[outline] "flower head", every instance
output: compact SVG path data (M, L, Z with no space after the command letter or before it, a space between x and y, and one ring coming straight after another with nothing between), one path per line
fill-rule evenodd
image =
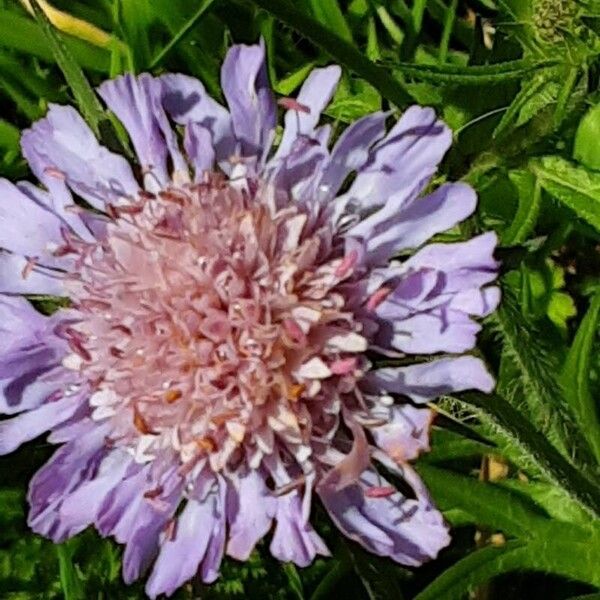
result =
M224 553L243 561L272 528L270 547L273 556L303 566L329 550L309 522L314 491L341 531L373 552L413 567L435 556L449 541L446 525L409 462L427 447L432 410L420 406L442 394L472 388L490 391L494 382L479 359L463 353L473 348L480 326L472 319L490 314L498 302L494 234L485 234L463 243L422 245L432 236L463 221L476 207L475 193L465 184L449 183L422 195L451 141L451 133L429 108L412 107L387 131L388 113L373 113L353 123L329 149L330 127L317 125L341 75L337 66L314 70L295 100L285 99L285 130L274 150L277 104L267 82L263 46L234 46L223 64L222 83L229 110L212 100L198 81L182 75L122 77L99 86L99 94L127 129L139 162L138 177L124 158L101 147L75 109L51 105L47 116L22 135L23 153L44 188L0 181L0 307L3 337L0 347L1 410L18 416L0 422L0 451L6 453L49 429L51 442L63 445L31 481L29 525L38 532L60 542L91 525L125 545L123 576L130 583L152 566L147 595L170 594L198 572L205 582L216 580ZM20 296L34 293L69 297L71 304L46 318ZM413 493L400 491L380 474L376 464L404 480ZM377 355L396 366L377 367Z

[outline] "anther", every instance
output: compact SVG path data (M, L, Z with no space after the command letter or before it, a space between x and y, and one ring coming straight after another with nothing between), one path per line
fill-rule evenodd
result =
M353 268L356 264L358 260L358 251L355 249L353 249L345 256L340 264L335 271L335 276L340 278L346 276Z
M366 304L366 308L370 311L374 311L387 297L392 291L390 288L382 287L373 294L368 300Z
M65 181L66 179L66 175L64 172L59 169L55 167L47 167L43 170L44 174L58 180Z
M146 491L143 495L144 498L149 499L153 499L159 496L164 492L163 487L159 485L159 486L152 490L150 490Z
M38 257L29 257L31 258L27 258L27 261L21 273L22 279L27 279L37 264Z
M182 394L181 390L177 389L170 389L165 393L164 397L165 401L169 404L171 404L175 402L181 398L183 394Z
M284 97L277 100L278 105L288 110L292 110L297 112L301 112L306 114L310 114L311 112L310 108L306 105L299 102L296 99L288 97Z
M396 492L396 489L390 486L374 486L366 489L364 493L366 497L373 498L383 498L388 497L392 495Z
M148 424L139 411L137 407L134 407L133 414L133 421L135 428L143 434L157 435L157 432L151 429Z

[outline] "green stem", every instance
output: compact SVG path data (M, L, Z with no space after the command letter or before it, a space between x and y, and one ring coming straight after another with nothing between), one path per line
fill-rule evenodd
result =
M445 63L447 58L450 40L454 26L456 15L458 0L452 0L446 11L439 52L439 63Z

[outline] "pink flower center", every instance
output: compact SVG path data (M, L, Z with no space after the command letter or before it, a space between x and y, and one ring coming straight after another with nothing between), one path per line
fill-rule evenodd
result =
M319 226L297 207L278 208L275 196L267 186L237 187L215 175L200 184L168 189L154 196L143 192L134 204L112 208L104 239L92 245L70 240L69 249L77 254L77 273L67 281L76 317L63 332L73 352L69 359L96 391L90 399L95 419L113 419L114 443L130 446L140 460L150 460L154 449L173 447L185 462L207 455L215 471L244 451L257 464L281 442L294 454L310 455L312 438L323 436L335 425L340 394L352 393L364 362L357 358L366 348L360 325L346 308L342 283L352 276L356 256L342 256L329 226Z

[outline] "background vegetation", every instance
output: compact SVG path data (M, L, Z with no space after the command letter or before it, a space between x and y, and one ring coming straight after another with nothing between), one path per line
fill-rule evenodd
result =
M400 111L414 102L434 106L455 132L455 142L438 179L464 179L481 195L478 213L450 238L494 228L501 238L503 305L487 323L479 348L499 378L495 395L466 394L442 399L433 434L433 451L416 465L454 529L454 543L433 563L413 572L367 554L335 533L317 507L318 525L335 555L304 570L274 562L262 546L245 565L227 560L220 581L209 588L187 586L176 597L312 599L343 598L428 600L513 598L533 599L600 598L600 498L599 475L600 449L598 324L600 316L600 107L599 102L600 0L62 0L49 4L0 0L0 174L13 180L30 176L19 150L20 130L44 114L49 102L77 104L95 130L110 143L117 143L109 119L87 86L126 71L179 71L199 77L215 97L220 98L219 66L231 42L255 42L262 34L269 49L269 74L278 94L291 95L312 67L335 61L345 66L343 83L325 115L340 130L344 124L383 106ZM24 495L29 478L53 450L41 439L0 460L0 599L142 599L142 586L124 587L120 579L120 548L90 532L57 547L26 530Z

